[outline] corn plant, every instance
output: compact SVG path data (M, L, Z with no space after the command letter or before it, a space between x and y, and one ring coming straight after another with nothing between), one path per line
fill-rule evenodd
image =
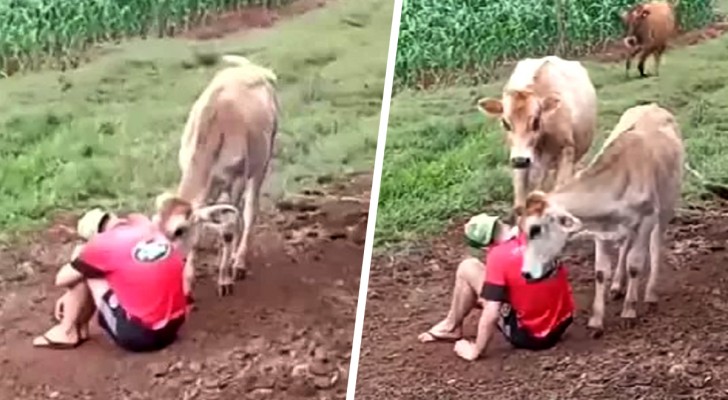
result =
M505 1L483 0L404 0L396 62L397 85L418 86L425 80L436 80L452 75L465 74L487 80L494 67L502 61L527 56L536 56L557 51L561 54L581 54L618 37L624 32L619 13L641 0L513 0ZM676 10L681 29L689 29L706 25L714 20L714 0L680 0Z

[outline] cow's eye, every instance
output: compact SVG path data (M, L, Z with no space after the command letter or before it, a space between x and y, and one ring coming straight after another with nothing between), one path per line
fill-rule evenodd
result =
M511 131L512 129L511 125L504 119L501 119L501 123L503 128L507 131Z
M185 227L178 227L173 233L173 237L174 239L178 239L185 235L187 231L187 228Z

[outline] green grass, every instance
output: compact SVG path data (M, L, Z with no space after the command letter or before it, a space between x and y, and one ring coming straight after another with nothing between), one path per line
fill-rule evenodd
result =
M85 49L94 44L134 36L154 36L163 37L209 21L210 15L249 6L275 7L291 2L280 0L178 0L164 1L142 0L5 0L0 5L0 72L9 75L19 70L32 69L51 62L56 65L71 66L78 62Z
M178 179L177 152L186 116L193 102L220 66L212 66L209 54L230 53L240 54L274 70L278 76L283 112L279 142L280 148L268 186L269 193L276 197L316 182L318 177L372 169L378 128L392 12L392 0L340 0L322 9L279 24L275 28L210 42L196 43L174 39L135 41L107 48L100 59L68 73L50 71L19 76L0 81L0 183L0 232L37 226L60 210L76 210L95 205L125 209L150 210L155 194L176 184Z
M503 1L481 0L404 0L396 64L396 86L417 86L434 82L446 83L466 77L477 82L493 79L489 72L502 61L551 52L558 50L559 54L583 54L591 49L623 34L623 27L619 15L630 6L643 0L519 0ZM681 0L675 10L681 27L687 29L703 26L713 19L713 0Z
M469 216L483 210L500 211L509 204L512 194L502 129L496 121L488 119L475 108L475 101L481 96L499 96L504 82L500 81L488 85L471 87L457 86L429 92L406 90L392 100L377 218L375 246L382 248L404 242L410 242L441 231L452 218ZM696 46L673 50L665 55L660 78L636 79L634 69L630 80L625 79L623 64L585 63L596 87L599 100L599 135L592 148L592 155L626 109L639 103L655 101L673 111L677 116L684 136L690 164L711 180L728 184L728 56L728 35ZM683 198L687 201L699 200L702 193L694 179L686 174ZM652 72L652 60L647 63L648 72Z

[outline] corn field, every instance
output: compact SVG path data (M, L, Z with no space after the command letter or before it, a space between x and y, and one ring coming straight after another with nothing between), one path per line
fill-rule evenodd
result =
M583 53L603 44L608 40L620 37L623 31L620 13L639 1L633 0L404 0L396 63L397 85L418 86L423 80L436 81L454 73L466 73L471 76L487 79L489 72L499 63L505 60L556 52L562 55L573 55ZM706 25L714 20L714 0L680 0L676 9L680 29L690 29Z
M77 65L79 56L89 46L100 42L115 41L128 37L166 36L205 23L215 14L250 6L277 7L293 0L0 0L0 75L9 75L19 70L30 69L52 62L64 67Z

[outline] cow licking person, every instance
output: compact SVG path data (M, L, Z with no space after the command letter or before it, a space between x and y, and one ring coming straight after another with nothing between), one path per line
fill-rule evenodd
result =
M496 217L482 214L471 219L465 226L466 237L472 248L488 249L484 262L478 257L467 258L460 263L457 269L451 304L447 316L427 331L419 335L418 340L423 343L439 341L455 341L454 351L460 357L469 361L475 360L485 352L496 330L500 330L504 336L514 347L535 350L547 349L556 345L572 322L574 313L574 302L566 268L563 264L557 263L552 274L535 280L521 274L526 236L519 221L517 226L511 228ZM463 339L463 320L476 307L483 308L477 327L477 334L474 341Z
M231 213L222 213L217 232L222 241L222 255L218 270L218 295L231 295L235 280L245 278L253 228L259 208L259 197L273 154L279 119L279 101L274 84L277 78L272 71L257 65L242 56L226 55L221 58L231 65L219 71L199 96L191 108L182 137L178 157L181 178L174 193L162 193L157 199L157 211L154 219L160 224L167 235L177 237L190 247L185 267L185 292L191 293L195 275L196 249L203 231L191 217L198 208L215 203L226 203Z
M612 268L607 246L608 242L620 242L619 257L611 288L614 297L625 295L621 316L626 325L633 325L637 318L638 284L644 273L644 268L649 261L649 272L644 292L644 301L653 312L656 308L658 300L658 282L663 261L665 232L680 199L685 153L680 129L674 114L656 104L652 103L633 107L625 111L598 153L587 167L577 173L573 180L549 193L533 192L528 196L523 224L528 234L525 259L522 273L537 279L551 274L554 264L570 237L575 233L585 231L595 238L595 292L592 315L587 325L596 337L603 333L606 285L611 276ZM623 287L626 272L626 292Z

